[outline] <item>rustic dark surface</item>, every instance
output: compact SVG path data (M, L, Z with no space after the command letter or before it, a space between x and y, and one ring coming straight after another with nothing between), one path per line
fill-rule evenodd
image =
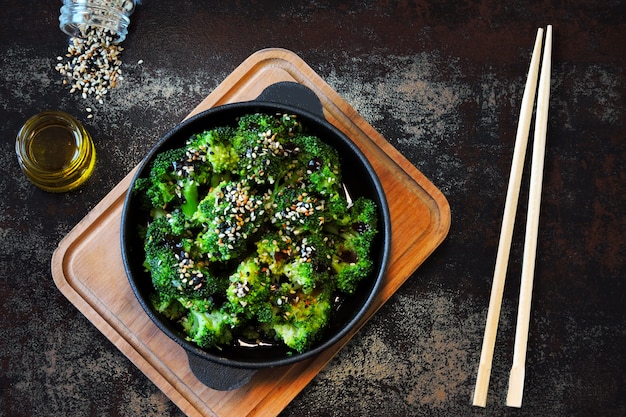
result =
M626 7L623 1L463 2L443 1L147 1L135 11L123 55L125 78L101 105L70 94L53 68L66 46L66 37L58 30L59 1L30 2L11 0L3 2L0 30L0 416L178 416L183 414L140 371L91 325L55 287L50 272L50 257L59 240L138 162L160 135L175 125L251 53L266 47L284 47L298 54L446 194L452 208L452 226L447 240L281 415L286 416L626 416L626 351L625 222L626 208L625 131ZM554 25L553 70L542 207L523 408L517 410L504 406L515 330L524 218L520 213L506 285L487 409L470 406L485 322L518 113L531 49L538 26ZM52 195L37 189L21 174L14 153L14 138L24 120L47 108L63 109L82 120L95 139L99 159L94 175L79 191ZM520 212L524 214L527 180L522 187ZM93 107L95 118L87 119L87 107Z

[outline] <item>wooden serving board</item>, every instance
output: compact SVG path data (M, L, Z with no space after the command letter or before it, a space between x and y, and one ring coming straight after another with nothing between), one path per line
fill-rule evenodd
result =
M292 365L258 371L247 385L233 391L218 391L206 387L191 373L184 350L158 329L140 307L128 283L122 261L119 241L120 221L124 198L135 168L61 241L52 258L52 273L56 286L81 312L187 415L229 417L276 416L332 358L357 330L329 349L315 357ZM326 118L345 133L361 148L380 178L388 200L392 227L392 248L386 277L370 310L357 329L380 308L446 237L450 224L450 208L443 194L377 132L303 61L290 51L279 49L264 49L250 56L192 111L189 116L218 105L254 99L268 86L281 81L297 82L311 89L321 101Z

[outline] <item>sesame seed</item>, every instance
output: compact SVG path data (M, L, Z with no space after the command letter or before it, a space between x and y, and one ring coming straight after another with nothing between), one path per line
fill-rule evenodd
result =
M121 62L119 56L123 48L115 43L111 43L112 33L107 30L88 28L82 31L82 37L73 37L65 55L68 60L64 65L60 63L54 67L60 74L65 76L75 85L69 92L73 93L79 91L84 99L91 95L95 95L96 100L102 104L102 98L110 88L115 87L117 80L121 80ZM57 56L58 61L64 60L64 56ZM83 89L84 85L89 88Z

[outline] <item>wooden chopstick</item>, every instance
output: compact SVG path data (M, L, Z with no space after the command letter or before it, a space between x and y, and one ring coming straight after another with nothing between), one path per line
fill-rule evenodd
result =
M525 366L534 275L543 175L550 91L552 39L552 26L547 26L546 35L538 93L531 172L526 229L519 302L514 349L513 364L510 372L509 385L506 404L511 407L521 407L525 375Z
M486 402L498 324L505 280L518 201L520 187L534 103L539 67L543 34L543 29L539 28L537 33L524 92L517 129L516 138L502 224L489 305L476 383L472 405L486 407Z

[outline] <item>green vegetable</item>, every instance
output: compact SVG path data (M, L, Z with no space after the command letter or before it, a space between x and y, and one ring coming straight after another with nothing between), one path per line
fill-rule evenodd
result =
M148 223L138 227L144 239L145 267L150 274L154 291L150 298L155 310L178 325L190 341L206 349L232 344L238 339L280 342L296 352L304 352L320 340L333 312L333 299L340 294L352 294L362 280L372 272L371 248L377 231L376 204L362 197L349 204L343 188L340 159L336 150L316 137L307 134L296 117L288 115L249 114L240 118L236 126L221 127L191 135L185 147L164 151L155 157L146 177L138 180L134 190L149 216Z
M231 259L236 259L243 255L249 243L249 237L258 231L263 221L264 203L266 198L262 195L257 195L248 182L244 181L222 182L210 189L207 195L199 204L196 211L192 216L192 221L201 224L203 230L198 234L196 243L202 252L206 254L210 261L225 261Z
M331 266L336 275L337 288L341 291L348 293L353 293L364 276L368 275L373 270L373 262L370 255L371 246L376 233L375 227L377 219L376 207L373 201L361 197L354 201L354 205L340 218L332 222L326 223L323 229L334 237L334 247Z
M202 348L211 348L215 346L229 343L232 339L231 329L234 323L231 316L228 312L217 309L209 311L201 311L190 308L186 316L180 321L184 330L195 343Z
M321 337L323 329L327 325L331 315L333 290L332 286L327 286L308 294L296 291L289 285L284 285L276 293L274 300L275 314L268 327L275 332L278 338L291 348L298 352L302 352L310 348Z
M236 151L232 146L232 142L235 134L235 129L228 127L221 127L216 129L200 133L193 136L188 140L187 147L190 154L195 155L198 160L205 162L209 165L212 173L217 174L228 173L235 169L239 161L239 156Z

